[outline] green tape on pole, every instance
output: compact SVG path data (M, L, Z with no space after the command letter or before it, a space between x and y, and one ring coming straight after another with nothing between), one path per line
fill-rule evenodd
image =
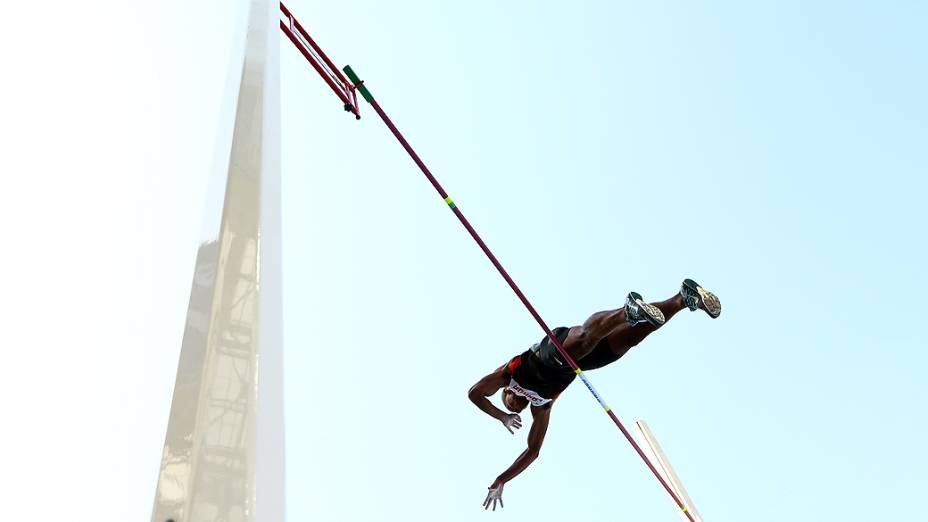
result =
M369 103L373 103L374 99L372 95L365 85L361 84L361 81L357 75L350 66L351 65L346 65L343 70L353 85L357 86L357 90L361 93L364 99Z

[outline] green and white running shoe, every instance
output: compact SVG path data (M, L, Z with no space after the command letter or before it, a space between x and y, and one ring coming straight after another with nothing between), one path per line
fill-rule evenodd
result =
M685 279L682 284L680 292L684 299L686 306L692 311L699 309L703 310L712 318L718 318L721 312L721 306L720 301L717 296L704 288L691 279Z
M640 323L648 323L658 327L664 324L665 318L660 309L644 301L641 295L635 292L630 292L627 297L625 306L626 318L629 325L634 326Z

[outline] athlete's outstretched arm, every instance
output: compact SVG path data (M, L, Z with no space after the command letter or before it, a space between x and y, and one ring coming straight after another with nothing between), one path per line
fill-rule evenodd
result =
M495 406L487 397L494 395L497 391L504 387L508 384L509 380L505 364L499 368L481 379L469 389L468 398L481 410L500 422L512 433L514 433L512 429L521 427L521 418L516 414L509 414L504 412Z
M490 487L490 489L494 489L504 484L512 479L526 469L539 455L545 436L548 426L552 404L539 407L532 406L531 410L533 417L533 423L528 435L528 447L515 461L509 468L502 473Z

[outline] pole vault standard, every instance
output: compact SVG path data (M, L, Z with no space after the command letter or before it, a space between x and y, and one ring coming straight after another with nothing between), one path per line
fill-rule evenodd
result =
M661 475L627 429L595 389L583 371L565 350L560 342L518 286L414 150L383 110L367 88L350 66L346 66L343 70L350 81L349 88L351 94L358 90L364 99L370 104L425 176L489 259L548 337L622 433L690 522L697 522L687 509L685 504ZM342 93L341 89L333 86L333 72L323 72L320 62L314 59L298 42L281 20L281 27L303 54L336 92L345 105L345 110L351 112L360 118L355 97L351 97L355 104L348 103L348 97ZM329 60L295 20L289 10L281 4L281 9L311 44L314 50L326 65L332 64Z

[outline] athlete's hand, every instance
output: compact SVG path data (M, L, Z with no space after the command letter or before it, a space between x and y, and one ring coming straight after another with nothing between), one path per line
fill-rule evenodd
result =
M512 434L514 434L513 429L517 429L521 428L522 424L521 417L517 414L505 414L500 420L506 429Z
M485 508L485 510L489 508L492 503L493 508L495 512L497 500L501 509L503 506L502 496L504 483L497 480L488 489L488 494L483 504Z

